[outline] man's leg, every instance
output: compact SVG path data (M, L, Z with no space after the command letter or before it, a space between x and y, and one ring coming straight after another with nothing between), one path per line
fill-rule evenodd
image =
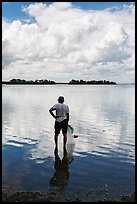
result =
M58 136L60 132L60 123L59 123L55 121L55 136L54 137L55 145L58 149Z
M60 134L55 133L54 139L56 148L58 148L58 135Z
M67 138L67 133L63 133L64 139L63 137L64 147L66 146Z
M64 148L66 146L67 138L67 131L68 125L68 121L65 119L63 122L62 127L62 131L64 138Z

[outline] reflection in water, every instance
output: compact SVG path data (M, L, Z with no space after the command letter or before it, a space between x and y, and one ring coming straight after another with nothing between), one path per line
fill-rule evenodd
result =
M54 165L55 171L53 176L50 180L51 187L52 186L61 187L62 189L68 184L69 178L69 165L73 160L73 155L72 157L73 152L69 152L69 155L66 147L67 146L64 146L63 151L63 156L62 160L59 156L58 152L58 148L56 145L54 152L55 159L55 163ZM69 150L73 150L73 147L71 148L69 148ZM71 145L73 146L73 144ZM71 154L71 158L70 156Z

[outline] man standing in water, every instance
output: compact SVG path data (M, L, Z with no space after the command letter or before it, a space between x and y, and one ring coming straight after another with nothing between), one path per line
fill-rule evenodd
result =
M58 136L60 133L61 128L62 130L62 131L64 138L64 146L66 145L67 139L67 131L69 119L69 108L66 104L62 104L64 103L64 97L62 96L61 95L58 99L58 104L56 104L52 107L49 110L50 114L55 118L55 127L54 125L55 130L55 134L54 138L56 147L58 147ZM56 114L53 113L53 111L56 111Z

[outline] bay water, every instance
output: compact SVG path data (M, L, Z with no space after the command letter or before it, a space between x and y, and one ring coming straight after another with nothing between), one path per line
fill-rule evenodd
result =
M89 195L94 198L117 197L135 192L135 86L131 84L105 85L65 85L60 84L56 85L3 85L2 88L2 190L10 192L25 191L37 191L47 193L53 190L61 196L68 197L80 197ZM49 110L57 101L59 95L63 95L65 99L65 104L69 105L70 111L70 119L69 123L74 129L74 134L79 136L73 139L73 135L68 133L67 151L70 161L64 173L60 173L59 177L57 178L56 160L54 138L54 118L49 114ZM63 149L63 136L61 132L59 136L58 158L62 159L64 154ZM56 182L58 178L63 179L62 183Z

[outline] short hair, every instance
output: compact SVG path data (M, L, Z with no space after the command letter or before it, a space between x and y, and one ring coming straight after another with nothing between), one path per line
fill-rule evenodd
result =
M63 103L64 102L64 98L65 97L61 96L58 98L58 102Z

